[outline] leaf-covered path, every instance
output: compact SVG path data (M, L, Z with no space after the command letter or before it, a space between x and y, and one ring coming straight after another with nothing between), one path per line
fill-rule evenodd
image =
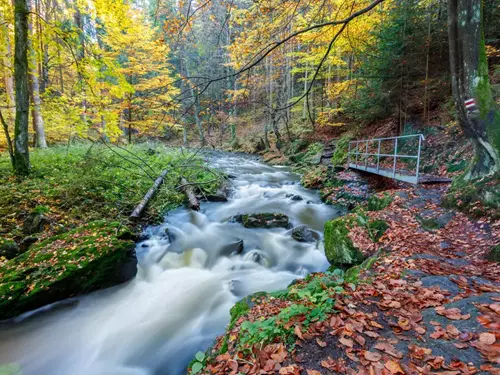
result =
M387 221L389 228L379 242L374 245L364 228L354 228L350 233L351 240L367 255L379 254L377 260L370 269L361 271L356 289L347 288L340 294L323 287L335 301L334 306L325 318L306 325L306 317L298 315L283 325L293 331L291 343L281 336L268 345L242 346L241 341L246 332L241 332L242 323L279 315L291 303L284 298L268 296L239 318L223 339L219 339L214 348L214 356L204 369L207 373L228 374L353 374L443 374L448 375L471 374L500 374L500 265L487 260L488 253L500 240L500 226L498 222L472 221L462 214L450 211L439 206L445 187L433 187L390 191L395 198L389 206L381 211L369 212L369 216ZM326 274L316 274L311 279L324 277ZM229 351L221 350L225 342Z

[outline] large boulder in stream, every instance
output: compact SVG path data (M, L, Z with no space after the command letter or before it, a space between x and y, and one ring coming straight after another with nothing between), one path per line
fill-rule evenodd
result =
M288 216L283 214L275 213L260 213L256 214L250 214L238 216L236 220L240 222L247 228L264 228L268 229L275 228L289 228L290 224Z
M135 276L137 271L137 261L133 237L129 230L121 224L116 222L96 221L79 228L44 240L33 245L24 253L8 261L0 267L0 320L11 318L23 313L60 300L116 285L129 280Z

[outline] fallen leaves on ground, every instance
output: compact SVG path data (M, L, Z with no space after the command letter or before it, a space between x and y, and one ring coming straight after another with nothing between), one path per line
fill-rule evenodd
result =
M360 274L358 286L354 289L346 287L343 292L331 296L335 302L332 311L322 319L299 315L288 323L293 340L278 336L272 344L249 347L239 347L240 324L245 320L261 321L276 315L297 301L270 297L255 305L228 333L228 357L215 357L204 370L208 374L307 374L388 375L409 374L472 375L485 371L495 375L499 375L500 352L500 265L485 260L486 253L500 239L500 224L483 221L473 221L456 212L446 225L436 230L423 230L417 219L425 211L445 213L434 197L444 193L445 187L430 188L428 195L425 188L393 191L394 200L385 210L366 213L371 219L384 219L390 227L377 244L369 240L366 230L360 228L350 231L351 239L367 257L384 248L384 255L379 257L371 269ZM463 299L484 296L488 296L489 300L458 305ZM447 282L437 285L424 279L430 276ZM219 351L225 341L221 336L213 349ZM474 358L473 353L482 361L471 363L462 358ZM236 372L229 364L236 360L238 367ZM312 277L326 277L319 272ZM413 199L420 204L409 204Z

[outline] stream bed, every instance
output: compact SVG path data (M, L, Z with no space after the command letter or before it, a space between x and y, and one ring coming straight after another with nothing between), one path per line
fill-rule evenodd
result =
M341 214L339 209L322 203L317 192L305 189L299 183L299 176L282 167L271 167L252 157L232 154L215 154L209 158L212 166L224 171L233 177L228 202L202 202L200 213L181 208L168 213L163 224L146 228L145 235L147 239L137 244L139 268L137 277L128 283L69 301L40 314L26 314L18 323L0 327L0 364L14 363L21 366L21 375L175 375L184 373L187 365L197 351L207 349L229 321L229 309L239 300L246 295L259 291L273 291L286 288L293 280L312 272L325 270L328 266L323 250L322 241L309 243L299 242L291 238L291 229L249 229L232 219L235 215L272 212L286 214L293 226L303 225L317 232L321 239L324 222Z

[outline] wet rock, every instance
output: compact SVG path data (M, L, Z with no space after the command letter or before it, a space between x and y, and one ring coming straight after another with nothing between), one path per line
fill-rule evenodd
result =
M32 245L38 241L38 237L32 236L28 236L21 241L20 246L20 250L19 254L23 253L29 249L31 245Z
M317 243L320 239L320 235L316 232L310 229L305 226L301 226L294 228L291 232L291 237L295 240L299 242L310 243Z
M439 287L443 292L445 290L449 292L454 296L460 293L460 288L447 276L427 276L420 279L424 287L430 288L435 286Z
M471 318L463 320L455 320L451 321L444 316L437 314L434 308L425 309L422 313L426 328L426 347L432 350L432 355L442 356L448 361L454 358L458 358L465 363L471 363L477 367L484 363L484 361L479 352L471 347L464 349L458 349L453 344L453 340L431 339L430 336L435 330L431 322L439 322L443 328L452 323L460 332L465 333L469 332L474 334L478 334L488 330L477 323L477 319L480 313L475 304L490 304L494 302L493 298L500 298L500 293L485 293L485 294L462 299L458 301L443 305L447 308L445 309L456 308L460 309L462 315L470 314Z
M293 195L290 199L293 201L302 201L303 199L304 198L298 195Z
M0 257L4 257L7 259L11 259L15 257L19 254L20 250L19 247L15 241L6 239L0 238Z
M229 185L225 184L222 186L213 194L206 195L206 200L210 202L226 202L228 201L227 196L228 198L229 189Z
M231 293L238 297L242 297L246 295L245 290L245 288L243 282L239 280L231 280L229 284L229 289Z
M227 256L238 254L242 253L244 249L244 244L243 240L239 240L239 241L234 242L223 246L221 250L220 251L220 255Z
M246 228L268 228L266 229L275 228L288 228L290 224L289 219L286 215L277 213L260 213L258 214L250 214L241 216L241 221Z
M168 228L167 227L164 231L165 235L171 244L172 243L174 242L176 238L174 233Z
M23 230L24 234L29 235L39 233L43 231L45 227L49 225L49 220L46 216L41 213L36 213L36 212L29 215L25 220Z

